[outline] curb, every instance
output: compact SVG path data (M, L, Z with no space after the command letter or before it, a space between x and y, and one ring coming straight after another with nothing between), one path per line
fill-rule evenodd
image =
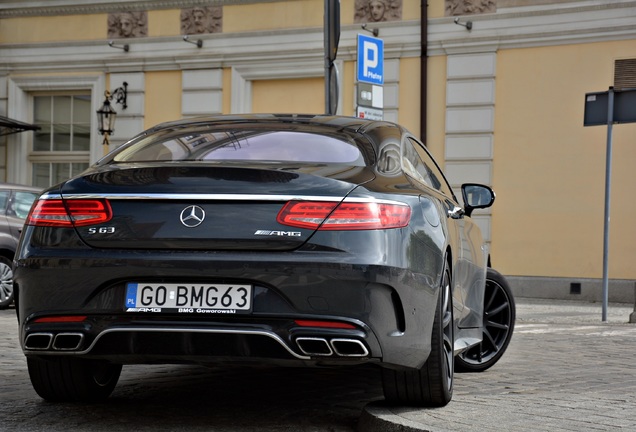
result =
M424 429L421 424L408 420L396 414L382 402L374 402L365 406L358 422L357 432L435 432L430 429Z

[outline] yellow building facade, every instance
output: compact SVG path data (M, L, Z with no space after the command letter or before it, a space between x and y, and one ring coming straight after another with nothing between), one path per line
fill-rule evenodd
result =
M564 0L432 0L340 0L341 35L336 62L338 70L338 115L356 115L357 35L377 31L384 44L383 119L401 123L424 140L445 171L454 188L471 181L492 185L498 196L493 209L475 216L491 246L492 265L510 278L516 293L527 296L599 299L602 274L605 172L607 126L583 127L586 93L606 91L612 86L636 87L636 1ZM46 187L80 172L109 150L144 129L161 122L192 116L255 112L325 112L323 21L324 0L204 0L120 1L57 0L49 2L0 0L0 115L39 126L41 130L0 136L0 180ZM636 276L636 229L631 217L636 211L632 190L636 183L636 123L613 125L613 141L609 270L611 300L633 301ZM119 116L109 146L103 146L95 112L102 106L105 91L119 88L127 83L127 109L112 101ZM379 18L373 15L370 2L384 8Z

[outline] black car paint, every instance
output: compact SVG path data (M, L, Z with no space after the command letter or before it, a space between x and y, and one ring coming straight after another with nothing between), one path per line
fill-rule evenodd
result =
M391 367L420 368L429 354L432 322L444 260L448 259L453 270L453 292L458 341L479 335L486 255L470 217L454 221L445 216L457 204L456 199L422 185L403 173L387 172L369 167L338 167L325 175L325 167L308 164L279 164L274 167L184 163L176 165L145 163L109 165L108 157L87 172L44 193L65 198L81 194L110 197L116 217L105 226L114 226L116 234L90 234L86 228L26 227L16 262L16 291L20 299L18 311L22 346L27 334L35 332L82 332L86 337L78 354L123 363L167 361L205 362L251 358L243 348L214 351L199 348L196 328L218 330L210 340L214 345L228 340L228 330L245 331L251 336L263 332L280 337L294 353L260 347L256 359L275 362L300 361L304 363L333 364L373 361ZM284 236L264 239L251 239L247 230L239 243L219 235L196 242L182 241L185 228L178 225L178 213L189 204L215 205L248 189L250 195L277 195L280 184L284 184L285 195L386 199L407 203L413 211L409 227L379 231L321 231L302 233L302 243ZM124 285L127 281L249 283L257 290L251 315L186 315L170 316L124 312ZM286 128L333 129L368 142L366 157L370 165L383 156L387 147L400 146L406 130L354 119L329 121L311 118L284 123ZM370 358L306 358L292 343L297 335L344 335L362 339L369 348ZM336 320L353 323L357 330L338 330L299 328L292 323L297 318ZM38 317L79 313L89 315L87 322L49 324L32 322ZM174 337L135 345L139 332L159 327ZM244 230L243 213L221 218L225 234ZM289 231L275 222L276 212L284 201L264 203L263 212L274 216L262 229ZM144 195L153 211L119 218L120 211L132 214L139 203L128 198ZM213 194L215 199L160 199L152 194L178 195L185 190L190 194ZM421 200L438 209L439 223L434 227L425 215ZM257 121L245 119L264 128L278 126L280 119ZM27 356L64 354L24 349ZM187 127L186 121L154 128ZM188 331L189 337L175 336L178 330ZM213 184L202 186L201 177ZM170 349L179 349L178 354L170 355ZM130 335L120 338L127 328Z

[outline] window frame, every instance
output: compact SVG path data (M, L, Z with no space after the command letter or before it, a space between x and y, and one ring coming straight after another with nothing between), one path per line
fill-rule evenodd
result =
M405 173L415 180L425 185L429 188L433 189L447 196L452 199L457 203L459 202L454 194L453 190L441 169L424 144L412 135L408 134L402 138L402 149L401 156L404 160L406 146L410 146L415 152L415 156L417 156L422 165L429 171L428 175L434 175L438 180L440 184L439 187L433 185L426 181L419 172L414 174L406 166L402 160L403 169ZM427 163L422 157L423 154L429 162Z
M88 160L89 166L103 156L103 150L99 134L96 129L96 118L94 114L101 106L105 89L105 75L68 74L56 76L40 76L8 77L8 84L9 108L7 113L9 117L32 123L34 114L34 104L33 95L41 93L57 93L66 95L75 92L79 92L90 95L90 129ZM24 133L7 136L7 155L6 178L8 183L27 184L32 184L33 168L31 163L43 161L44 154L33 151L33 133ZM86 151L73 154L69 151L66 155L62 154L60 159L52 158L46 162L86 163Z
M44 150L35 150L35 136L38 132L33 133L29 145L29 150L27 156L28 171L30 174L29 184L45 188L59 182L52 165L57 164L66 165L67 169L67 175L63 175L64 178L69 178L75 174L73 167L74 164L83 164L87 165L79 171L82 171L90 166L90 149L93 123L92 119L89 115L89 150L55 150L51 147L48 151ZM67 97L82 96L88 96L90 101L91 96L90 92L79 90L61 91L31 92L30 97L33 104L32 115L35 119L35 99L39 97L53 98L62 96ZM41 185L36 183L36 164L49 164L48 173L48 185ZM55 119L54 104L50 108L50 113L51 119ZM72 129L75 124L72 118L69 124ZM52 122L48 124L52 126L65 123L56 123ZM71 142L72 138L69 136L69 147L72 147ZM54 130L50 130L49 134L55 134ZM41 124L36 122L37 125Z

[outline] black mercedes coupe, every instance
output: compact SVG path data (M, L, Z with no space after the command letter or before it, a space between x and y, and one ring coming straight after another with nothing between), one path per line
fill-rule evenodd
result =
M496 198L491 188L473 183L462 185L462 205L424 145L405 129L393 123L334 116L294 115L235 115L177 121L154 126L113 151L82 174L44 191L30 210L14 262L14 285L21 340L34 390L49 401L89 401L107 398L115 387L123 365L153 363L219 364L223 362L305 366L344 366L368 363L380 365L386 399L392 403L423 406L443 406L452 398L454 369L485 371L501 357L511 337L514 323L514 302L504 278L486 267L490 256L477 226L471 218L472 210L490 207Z

